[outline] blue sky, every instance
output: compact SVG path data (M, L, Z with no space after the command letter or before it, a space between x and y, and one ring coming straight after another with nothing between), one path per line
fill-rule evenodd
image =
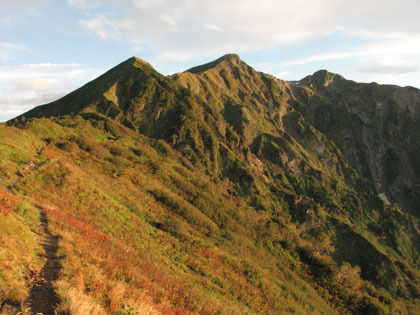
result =
M356 81L420 87L420 23L417 16L420 11L420 1L416 0L355 0L351 1L333 0L297 0L291 1L273 0L44 0L0 0L0 121L5 121L35 106L55 100L92 79L131 56L137 56L147 61L163 74L172 74L215 59L226 53L237 53L246 62L257 70L266 72L286 80L298 80L320 69L326 69Z

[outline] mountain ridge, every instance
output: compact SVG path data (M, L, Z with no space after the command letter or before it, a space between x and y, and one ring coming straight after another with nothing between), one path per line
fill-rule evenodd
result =
M420 122L418 90L353 82L323 69L296 82L287 82L255 70L232 53L207 64L170 76L163 76L141 59L131 58L66 97L28 112L0 127L0 172L9 192L0 194L12 202L11 194L27 201L4 217L29 233L36 228L37 208L46 212L52 233L60 237L59 253L63 253L61 278L56 283L61 309L66 314L83 314L79 301L86 302L84 312L101 315L118 310L123 300L138 311L156 314L274 314L278 313L417 314L420 297L418 258L420 254L420 222L416 196L419 175L416 160L420 155L420 144L415 136ZM10 300L16 305L25 301L24 292L14 297L8 293L7 301L0 296L0 305ZM24 262L24 269L39 267L39 262ZM26 287L23 277L18 286ZM11 280L5 281L0 278L11 289ZM9 268L0 264L0 271Z
M284 129L284 119L289 111L297 111L319 131L326 132L326 126L335 125L341 120L343 126L357 116L361 124L369 127L373 118L367 118L365 108L346 104L339 105L343 98L362 105L366 96L371 103L373 97L379 96L384 100L376 102L377 111L381 111L379 105L389 101L399 105L402 110L409 111L412 118L405 116L406 124L413 125L420 119L420 91L414 88L349 81L340 75L322 69L298 81L287 82L263 73L258 72L244 62L235 54L227 54L209 63L166 77L160 74L148 63L137 57L131 57L96 79L59 100L36 108L17 117L41 117L46 115L87 113L99 113L117 120L129 127L143 132L154 137L169 139L183 148L182 140L176 134L185 124L181 121L187 117L198 119L207 113L200 109L196 116L189 103L203 101L214 108L209 112L214 125L218 121L225 120L228 115L234 115L228 124L238 141L250 144L257 133L265 132L272 133ZM393 177L382 170L371 156L369 165L357 166L358 161L367 155L376 155L370 148L373 144L367 144L360 133L358 141L364 143L369 152L362 152L353 145L352 152L345 154L354 168L363 174L369 173L370 186L378 195L383 194L411 213L420 213L420 210L413 209L417 203L415 187L420 185L418 178L410 175L418 168L407 149L401 150L405 156L397 159L409 166L402 181L409 177L408 188L409 201L404 201L403 190L386 186L385 178ZM342 112L338 113L337 107L327 114L337 116L334 122L318 117L317 112L326 106L332 108L334 102L341 107ZM387 149L384 139L380 155L375 160L392 159L383 155L388 151L388 156L394 155L398 142ZM346 152L345 145L335 131L331 135L341 151ZM415 152L420 152L420 146L412 133L409 140L413 144ZM248 122L251 114L255 114L251 120L259 120L257 125L266 127L260 130ZM170 119L176 126L174 130L162 132ZM217 133L226 133L226 125L221 128L212 126ZM356 94L346 95L346 91L361 91L362 99ZM379 126L371 127L373 131L390 124L382 121ZM346 135L352 131L355 126L349 126ZM390 113L383 113L379 117L388 117ZM184 105L180 107L178 103L181 98ZM73 98L78 100L78 104L74 105ZM123 97L118 98L117 89ZM96 94L89 96L91 90ZM226 107L226 102L231 104Z
M241 63L243 62L237 54L235 54L229 53L231 54L226 54L219 58L211 62L195 67L193 67L183 72L188 72L197 74L205 71L215 67L223 63L230 65Z

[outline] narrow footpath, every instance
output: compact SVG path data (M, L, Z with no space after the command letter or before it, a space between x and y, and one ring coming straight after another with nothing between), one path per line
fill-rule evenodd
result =
M41 271L37 271L31 270L25 277L31 289L29 300L29 304L32 314L53 315L57 314L55 310L59 302L59 298L54 288L53 283L58 280L61 267L57 256L58 244L58 236L53 236L49 230L47 217L44 212L40 208L40 219L41 227L38 233L38 243L41 245L45 252L46 263L45 264ZM48 157L47 160L36 163L32 161L23 169L16 172L17 177L15 181L5 188L15 195L15 188L24 178L26 172L31 172L37 170L49 161ZM48 142L37 152L37 156L41 156L44 150L50 143Z
M45 257L47 260L43 268L40 273L36 278L32 287L30 297L30 307L33 314L41 313L44 315L55 315L55 309L59 301L58 297L52 284L59 278L60 266L58 257L56 256L58 248L58 237L52 235L49 230L48 223L45 213L41 212L41 222L42 232L38 237L38 241L45 251Z

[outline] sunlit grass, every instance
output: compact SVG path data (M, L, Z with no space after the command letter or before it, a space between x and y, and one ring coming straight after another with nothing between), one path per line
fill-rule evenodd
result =
M0 190L0 288L5 288L0 303L12 305L24 313L30 289L22 274L28 270L41 268L40 249L35 238L41 209L46 213L51 233L59 237L57 256L62 267L59 280L53 284L60 299L57 311L63 314L178 314L309 314L356 313L369 314L416 313L420 294L413 284L420 276L413 263L418 255L416 220L381 204L363 192L357 175L349 166L333 143L309 124L289 103L288 86L246 69L248 75L256 76L239 84L234 79L242 69L219 70L200 75L201 81L187 73L179 76L176 80L198 92L204 85L208 92L195 94L158 75L137 88L143 92L132 100L141 110L153 101L160 104L158 113L148 109L128 117L123 116L117 86L95 85L109 102L93 102L82 115L46 118L16 124L19 128L0 125L0 177L10 190ZM265 91L249 97L247 90ZM69 110L79 105L67 103ZM283 113L275 112L280 103ZM149 119L142 125L143 114ZM96 108L101 113L87 112ZM139 126L132 124L139 117Z

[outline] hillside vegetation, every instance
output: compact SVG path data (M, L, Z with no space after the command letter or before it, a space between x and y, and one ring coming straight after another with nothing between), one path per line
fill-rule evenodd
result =
M55 102L38 107L0 127L0 314L28 313L45 263L49 258L39 240L42 227L48 225L48 233L58 238L56 258L60 265L59 276L51 285L58 302L54 309L61 314L420 314L420 240L418 198L418 155L416 133L419 119L420 91L410 88L356 83L322 70L298 82L286 82L256 71L234 55L227 55L215 61L172 76L163 76L141 59L131 58L90 83Z

